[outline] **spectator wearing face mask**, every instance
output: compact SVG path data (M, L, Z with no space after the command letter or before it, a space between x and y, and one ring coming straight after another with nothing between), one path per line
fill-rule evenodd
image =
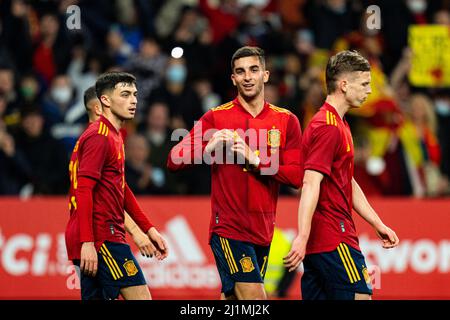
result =
M51 84L49 91L43 100L42 107L42 111L45 122L46 129L50 130L51 135L58 140L62 141L68 153L72 151L77 139L81 133L87 120L87 118L84 112L81 116L76 107L75 91L69 77L65 75L57 75L54 79Z
M33 104L37 102L40 98L41 91L41 87L39 82L35 75L31 73L29 73L22 77L20 81L19 92L21 102L28 104Z
M186 61L182 58L170 58L168 63L163 84L150 95L149 100L150 104L156 101L165 101L169 107L172 128L185 128L189 130L193 127L194 121L198 120L202 115L203 113L200 99L195 91L186 83L188 75L187 72Z

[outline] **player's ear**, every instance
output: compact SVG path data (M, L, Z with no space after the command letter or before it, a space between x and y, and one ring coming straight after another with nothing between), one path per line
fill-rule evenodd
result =
M269 80L270 74L271 73L267 70L264 71L264 75L263 79L264 83L267 83Z
M101 116L102 114L102 108L101 104L95 104L94 107L94 111L97 116Z
M345 93L347 92L347 89L348 83L347 79L344 78L338 81L340 90Z
M231 74L231 79L234 86L236 86L236 81L235 80L234 73Z
M111 105L110 99L108 95L101 95L100 98L101 103L105 106L108 107L112 106Z

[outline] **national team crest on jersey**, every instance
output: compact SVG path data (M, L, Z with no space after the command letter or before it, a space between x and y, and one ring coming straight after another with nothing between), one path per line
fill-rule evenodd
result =
M251 259L251 257L245 257L241 259L240 258L240 263L242 267L243 272L246 273L253 271L255 268Z
M269 146L273 148L277 148L280 146L281 138L281 133L279 129L276 129L274 128L268 131L268 140L267 142Z
M127 260L123 265L126 271L128 276L133 276L137 274L138 272L138 270L133 260Z

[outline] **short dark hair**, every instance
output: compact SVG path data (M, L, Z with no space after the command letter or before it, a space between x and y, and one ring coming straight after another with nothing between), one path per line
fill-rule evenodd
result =
M233 54L231 61L231 69L233 73L234 68L234 64L235 60L245 57L257 56L262 66L265 68L265 54L264 50L258 47L245 46L240 48Z
M370 65L366 58L365 58L360 54L356 51L345 50L340 52L333 56L329 59L326 68L326 80L327 90L328 94L332 94L336 89L336 81L339 75L350 72L363 71L370 71Z
M88 107L87 105L91 100L95 99L98 99L96 92L95 86L92 86L85 90L83 97L84 105L87 111Z
M95 89L98 99L100 100L101 95L106 91L110 90L114 90L115 86L119 83L123 83L132 84L136 85L136 78L132 74L124 72L118 71L114 71L110 72L107 72L100 75L95 84Z

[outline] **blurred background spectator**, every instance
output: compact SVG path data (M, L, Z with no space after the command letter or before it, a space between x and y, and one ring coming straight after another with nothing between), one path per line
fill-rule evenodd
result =
M379 0L151 0L63 0L2 0L0 8L0 194L54 194L67 192L65 168L68 156L87 122L82 96L85 89L93 85L98 75L108 70L123 70L133 73L138 79L138 112L136 118L127 124L124 132L127 150L127 178L134 191L143 194L205 194L209 192L209 168L203 165L184 174L172 176L164 167L167 154L176 141L171 140L172 130L180 128L189 129L209 109L231 100L237 95L230 79L230 57L237 48L244 45L260 45L266 52L267 69L272 73L265 91L267 101L290 110L298 116L303 130L326 97L324 70L328 58L337 51L347 49L360 51L372 64L372 94L361 109L350 112L347 119L353 129L355 148L355 175L368 195L436 197L449 195L450 157L450 83L444 79L449 68L448 58L430 72L438 81L431 85L419 85L412 80L411 73L417 66L417 53L409 41L411 25L450 26L450 3L445 0ZM70 15L65 11L70 4L80 6L80 29L69 29L66 23ZM367 20L375 17L365 9L372 4L379 7L381 28L370 28ZM295 190L283 189L284 194L295 194Z

